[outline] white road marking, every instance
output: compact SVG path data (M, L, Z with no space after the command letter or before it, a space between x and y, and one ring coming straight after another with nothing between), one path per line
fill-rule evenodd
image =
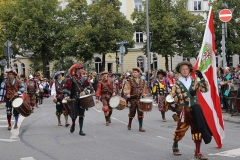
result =
M0 128L7 128L9 126L7 125L3 126L0 126Z
M100 109L93 108L94 110L100 113L103 111L98 110Z
M23 157L25 158L20 158L20 160L36 160L32 157Z
M212 155L217 156L215 155L219 156L232 157L240 157L240 148L236 149L234 149L222 152L211 154L208 155Z
M157 136L157 138L158 138L171 141L170 139L160 136Z
M0 139L0 141L10 142L19 141L20 140L19 135L19 129L25 117L21 116L19 116L18 123L18 128L16 129L13 128L14 125L12 125L12 128L10 132L10 138L8 139ZM0 126L1 127L6 127L7 129L7 126ZM14 121L13 119L12 121Z
M8 120L0 120L0 122L6 122ZM13 121L15 120L10 120Z
M128 125L128 124L122 121L117 119L118 118L113 117L111 118L117 121L126 125Z

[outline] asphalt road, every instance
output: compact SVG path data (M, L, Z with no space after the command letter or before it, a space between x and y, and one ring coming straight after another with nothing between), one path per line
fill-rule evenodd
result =
M136 117L133 121L131 131L127 130L128 116L128 108L121 111L114 110L112 117L112 122L109 126L105 126L105 120L102 110L98 110L94 107L85 112L85 116L83 130L87 135L85 137L78 135L79 128L78 124L74 133L69 132L70 127L57 126L57 119L55 115L55 107L51 98L44 100L43 104L35 110L33 114L26 118L22 117L19 119L20 125L19 130L13 129L10 131L7 130L7 125L5 111L4 109L0 110L0 160L87 160L188 160L193 159L195 145L191 139L190 131L188 131L183 140L179 142L179 148L181 151L182 155L177 157L172 154L172 143L173 135L176 125L171 116L174 113L170 111L166 113L167 122L162 122L160 113L154 105L152 112L145 114L143 126L147 131L143 133L138 131L138 122ZM213 160L227 160L240 159L240 123L229 122L225 121L225 131L226 137L223 142L223 146L220 150L215 148L216 144L214 140L208 145L202 144L202 153ZM64 119L62 115L62 123Z

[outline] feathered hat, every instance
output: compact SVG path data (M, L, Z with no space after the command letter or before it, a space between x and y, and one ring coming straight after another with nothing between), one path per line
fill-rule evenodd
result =
M83 66L82 62L75 64L70 67L69 71L69 75L72 76L75 74L75 70L78 69L84 68L83 67Z

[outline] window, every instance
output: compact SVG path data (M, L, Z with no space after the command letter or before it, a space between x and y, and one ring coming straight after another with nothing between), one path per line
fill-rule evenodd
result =
M15 62L13 66L15 70L18 74L18 66Z
M201 1L197 0L199 1L194 1L194 10L197 11L201 11L202 10L201 5Z
M108 71L112 70L113 63L108 63Z
M183 61L190 61L190 58L184 57L183 56Z
M135 8L139 10L137 11L142 11L143 10L142 5L142 0L135 0Z
M100 58L98 57L96 58L95 59L95 71L98 73L102 72L101 71L101 66L102 68L101 63L102 63Z
M229 58L229 67L232 67L233 65L233 57L231 55Z
M47 75L49 78L50 74L50 67L49 62L46 62L46 69Z
M141 32L136 32L136 43L143 43L143 33Z
M25 64L23 62L21 65L21 74L24 75L25 75L26 71L25 73Z
M157 54L155 53L152 54L153 58L152 56L151 69L153 70L157 70L158 66L158 61Z
M139 67L140 68L143 73L144 71L145 66L144 61L144 57L143 56L139 56L138 58L137 56L137 67Z
M216 57L216 67L218 67L218 57Z

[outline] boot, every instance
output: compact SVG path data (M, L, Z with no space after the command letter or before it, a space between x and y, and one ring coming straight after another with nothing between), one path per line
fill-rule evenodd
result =
M83 119L84 121L83 117L79 117L79 124L80 130L79 135L83 136L87 135L82 131L83 123Z
M173 152L174 155L177 156L181 155L180 150L178 148L178 141L174 141L173 144L172 148Z
M165 110L164 112L161 112L162 116L162 121L165 122L166 122L165 114Z
M72 124L70 130L70 131L72 134L75 130L75 121L77 120L72 118Z
M17 123L18 125L18 121L19 115L18 114L14 116L15 118L15 122L14 129L17 129L18 127Z
M129 122L127 127L129 131L130 130L131 130L132 119L134 118L129 118Z
M107 116L105 116L106 122L106 126L109 126L109 117Z
M68 115L64 115L65 121L65 127L67 127L71 124L68 123Z
M8 126L8 130L11 130L11 115L7 115Z
M194 141L196 146L194 158L195 157L196 159L207 160L209 159L203 155L202 154L200 151L201 144L201 140L196 140Z
M139 131L141 132L145 132L145 129L142 128L143 122L143 118L138 118L139 124Z
M109 123L111 123L111 118L110 118L112 114L112 111L109 111L108 118Z
M58 126L62 126L61 121L61 114L56 112L56 114L58 121Z

